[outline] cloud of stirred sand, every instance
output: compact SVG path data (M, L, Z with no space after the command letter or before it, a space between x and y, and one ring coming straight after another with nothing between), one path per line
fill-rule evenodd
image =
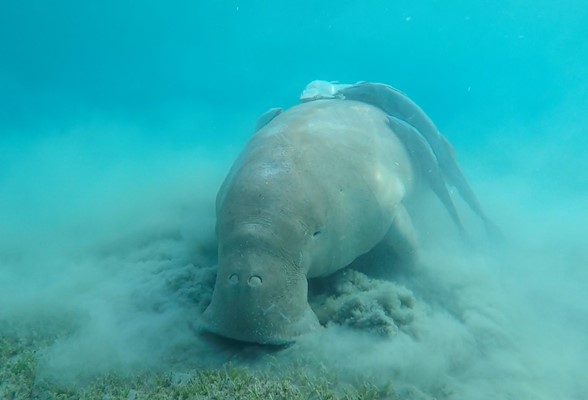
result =
M3 142L10 168L1 173L0 220L0 320L51 321L66 325L72 332L50 347L43 356L43 371L48 377L78 383L104 372L126 374L146 368L210 367L231 359L239 361L240 353L211 344L197 335L198 317L209 297L214 276L214 195L237 149L162 146L155 134L147 139L129 127L93 126L47 135L21 143ZM297 344L281 352L258 357L257 368L266 363L283 370L302 364L312 372L329 374L346 383L369 380L383 386L390 381L409 398L438 397L488 399L511 397L521 399L581 398L588 394L583 360L588 356L588 300L584 286L588 279L588 251L585 246L588 194L567 188L558 195L554 181L568 179L551 169L549 177L531 170L509 170L493 177L492 171L469 176L483 203L504 232L504 244L487 243L474 216L461 206L467 224L475 233L474 244L466 247L443 232L456 233L442 208L433 202L418 218L423 248L420 264L410 270L392 270L393 284L362 276L373 289L352 293L360 308L374 310L387 300L373 292L390 287L390 297L408 296L412 299L409 321L386 335L331 322L328 328L302 338ZM550 153L544 150L557 146L575 154L573 146L567 147L553 135L544 135L532 150L522 148L501 155L518 166L543 165L536 159ZM465 172L476 163L463 154ZM502 150L490 142L488 152Z

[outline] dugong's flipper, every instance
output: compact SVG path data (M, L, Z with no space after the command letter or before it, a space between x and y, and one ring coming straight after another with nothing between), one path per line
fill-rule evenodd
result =
M270 122L276 117L283 112L283 108L272 108L270 109L260 116L256 124L254 132L256 132L262 128Z
M405 207L401 204L399 204L394 215L394 219L382 242L387 248L391 249L398 258L408 265L413 264L417 255L417 242L416 233L409 215Z
M425 138L437 160L438 165L449 183L454 186L473 211L480 216L489 230L497 230L483 212L478 200L457 163L455 159L453 149L449 143L422 109L402 92L390 86L384 84L361 82L354 85L343 87L338 91L339 97L351 100L361 101L378 107L391 116L395 117L408 123L417 129L420 134ZM447 203L442 200L447 208ZM438 196L440 192L436 192ZM453 213L449 208L449 212Z

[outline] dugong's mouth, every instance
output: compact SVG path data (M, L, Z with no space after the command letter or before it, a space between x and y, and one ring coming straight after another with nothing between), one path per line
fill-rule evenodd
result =
M293 344L298 336L311 331L319 327L318 319L309 306L301 317L294 319L281 312L279 306L273 303L264 309L221 309L215 304L214 300L205 311L202 316L203 329L208 332L226 338L243 342L279 346L285 346Z

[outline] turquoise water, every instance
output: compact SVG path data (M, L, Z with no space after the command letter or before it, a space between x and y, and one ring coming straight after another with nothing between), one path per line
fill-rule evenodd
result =
M73 310L84 317L79 335L53 348L46 369L76 378L78 355L106 357L88 376L116 367L131 370L139 364L157 364L175 345L190 342L188 331L176 327L198 313L197 306L163 286L157 274L181 277L186 265L200 263L199 248L213 236L215 193L232 161L249 136L258 116L270 107L295 105L304 86L313 79L384 82L400 89L421 105L454 146L459 161L485 208L506 234L510 247L498 255L461 253L431 244L423 272L415 273L414 293L434 276L441 300L423 300L422 337L368 346L370 340L336 328L324 332L331 347L311 341L300 346L331 361L333 370L354 360L381 381L388 374L428 394L446 384L458 398L588 398L585 361L588 351L587 267L588 131L588 6L585 2L513 1L285 1L57 2L1 0L0 5L0 318L27 316L33 319ZM432 230L426 241L435 243L449 223ZM217 359L198 341L197 358ZM471 230L476 230L476 220L462 207ZM167 305L162 313L151 312L154 303ZM355 369L340 372L347 379Z

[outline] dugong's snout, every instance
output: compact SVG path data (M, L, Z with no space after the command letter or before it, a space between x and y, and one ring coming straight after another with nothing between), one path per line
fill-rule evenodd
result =
M244 268L238 264L232 267L220 265L211 302L203 314L204 329L227 338L248 342L264 344L281 345L293 342L297 336L319 326L318 320L308 304L307 297L307 281L304 274L285 275L277 272L275 268Z

